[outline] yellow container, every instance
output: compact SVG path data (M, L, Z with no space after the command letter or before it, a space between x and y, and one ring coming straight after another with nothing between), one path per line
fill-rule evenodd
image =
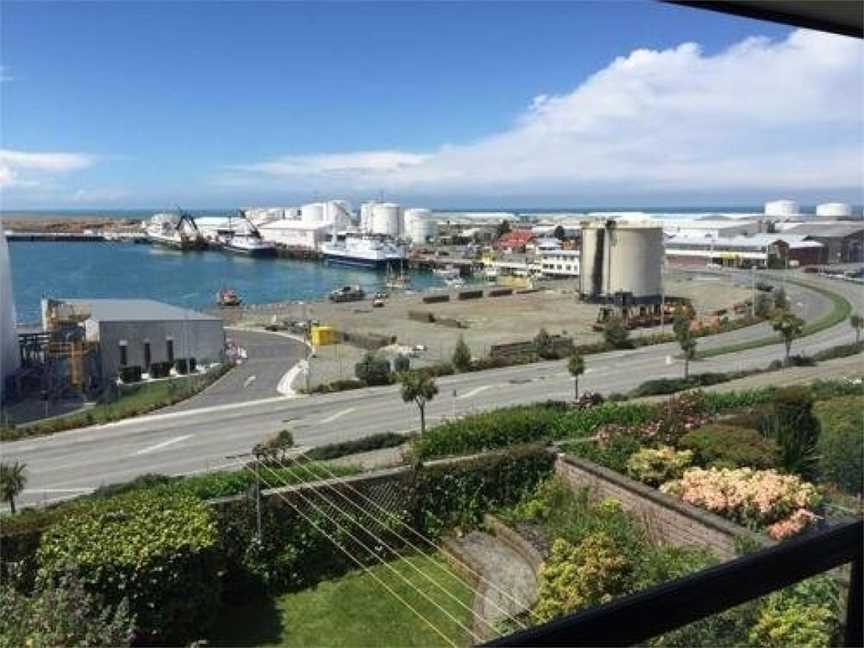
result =
M321 325L311 327L311 344L316 347L337 344L336 331L332 326L319 326Z

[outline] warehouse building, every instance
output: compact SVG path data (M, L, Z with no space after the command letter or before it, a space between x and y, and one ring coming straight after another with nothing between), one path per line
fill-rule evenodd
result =
M121 367L140 367L143 374L147 374L155 363L168 363L172 365L187 358L193 359L196 366L203 367L224 361L225 340L223 322L220 318L146 299L42 299L43 329L68 340L70 361L80 355L95 355L97 365L90 370L97 373L96 380L103 383L119 375ZM69 376L75 377L76 370L75 362L70 362ZM75 355L76 346L83 352Z
M669 218L661 220L665 236L679 236L690 237L709 236L715 238L729 238L737 236L754 235L761 231L762 223L757 219L739 219L723 218L701 219L686 219Z
M809 240L818 242L824 246L822 257L820 263L826 264L864 262L864 222L843 221L815 222L798 224L784 231L794 235L805 237Z
M801 235L800 234L762 234L715 239L711 237L693 237L677 236L666 241L665 246L666 259L671 264L681 266L696 266L719 265L731 267L768 267L774 262L784 263L788 259L791 265L813 265L822 263L824 249L822 243Z

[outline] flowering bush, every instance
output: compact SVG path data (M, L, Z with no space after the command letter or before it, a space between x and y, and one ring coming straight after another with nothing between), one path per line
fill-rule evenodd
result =
M691 464L694 455L690 450L678 451L668 446L662 446L658 448L644 448L633 454L628 460L626 465L627 473L636 479L652 486L657 486L668 481L681 478L686 468Z
M811 511L820 503L820 496L815 487L795 476L781 474L773 470L693 468L686 471L681 479L668 482L662 485L660 491L676 496L688 503L706 509L752 528L765 529L777 540L799 532L817 518Z
M602 531L586 536L577 546L561 538L555 540L549 557L541 571L538 598L534 613L538 621L547 621L573 610L606 602L627 591L633 564L622 553L613 540Z

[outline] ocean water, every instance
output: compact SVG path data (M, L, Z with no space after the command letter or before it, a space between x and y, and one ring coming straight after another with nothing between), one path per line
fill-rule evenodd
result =
M195 309L214 306L217 291L224 286L233 288L248 304L320 299L330 290L345 285L361 285L367 292L382 287L386 277L383 272L327 266L320 262L279 259L255 259L226 254L216 251L180 252L154 246L116 243L52 242L32 242L17 241L9 243L14 296L18 322L38 322L40 317L40 299L44 296L75 298L148 298ZM441 279L426 272L412 275L413 288L422 289L445 285Z

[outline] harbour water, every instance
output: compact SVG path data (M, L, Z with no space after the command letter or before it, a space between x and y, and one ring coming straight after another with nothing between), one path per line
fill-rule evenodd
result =
M155 246L114 243L67 243L11 242L9 248L18 322L37 322L40 317L40 299L44 296L75 298L150 298L181 306L197 309L214 306L216 293L223 285L235 289L247 304L320 299L330 290L345 285L359 285L369 292L383 287L385 274L367 270L326 266L319 262L279 259L256 259L211 251L182 253ZM440 278L424 273L412 274L412 287L419 290L444 285Z

